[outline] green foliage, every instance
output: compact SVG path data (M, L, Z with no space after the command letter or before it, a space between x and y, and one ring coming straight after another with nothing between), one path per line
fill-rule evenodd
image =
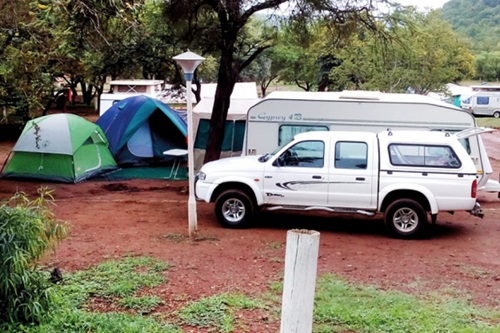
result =
M36 325L24 325L20 323L6 324L0 324L0 331L15 333L22 331L28 333L79 332L83 333L92 332L99 332L134 333L147 332L178 333L182 332L179 328L173 325L161 323L153 318L146 318L142 315L150 312L161 303L158 296L134 296L145 288L155 287L165 280L162 274L169 266L164 262L148 257L127 257L122 260L106 262L87 270L73 273L66 273L64 277L64 284L59 285L52 300L53 304L52 315ZM94 300L99 300L113 308L132 309L138 311L138 315L112 312L108 313L92 312L87 309Z
M17 322L27 323L40 321L49 311L52 301L52 294L48 280L48 276L44 274L37 268L36 263L46 252L55 246L57 241L63 238L66 233L66 226L55 218L48 206L53 203L52 191L41 187L38 199L30 200L25 193L20 192L16 194L7 202L0 206L0 309L0 321Z
M500 120L499 118L487 117L477 117L476 120L477 125L481 127L498 128L500 128ZM487 134L482 134L485 135L489 135Z
M314 320L316 333L323 333L350 330L358 332L382 333L393 332L460 332L464 333L481 332L500 332L500 327L493 325L495 314L478 310L465 302L454 299L436 298L423 301L409 295L398 292L379 291L373 287L356 286L345 282L330 275L325 275L318 282L315 304Z
M260 47L266 49L260 53L257 58L245 67L240 74L241 81L255 81L261 89L261 95L266 96L266 91L272 81L278 77L278 71L283 68L283 64L274 57L275 53L271 47L276 41L277 37L277 33L275 28L261 17L251 20L246 28L242 40L245 40L245 49L250 50ZM240 52L239 56L244 62L244 55L249 52L244 50Z
M51 96L54 82L53 67L49 65L53 48L52 44L48 42L51 38L47 27L37 25L39 10L34 1L30 0L20 0L18 1L6 2L2 3L2 14L0 18L0 106L5 107L6 115L13 115L17 117L28 118L38 113Z
M496 0L451 0L445 4L441 10L444 18L451 23L455 31L469 38L473 46L473 50L477 53L481 51L485 52L500 51L500 3Z
M109 299L129 297L133 296L139 289L146 287L153 287L163 283L166 279L159 274L170 267L165 263L148 257L128 257L119 261L109 261L101 264L88 270L77 272L71 276L71 286L69 286L67 291L77 293L73 299L78 301L76 305L80 305L91 296L98 297L103 297Z
M500 51L496 51L492 52L483 52L479 54L476 58L475 67L476 65L476 76L482 80L489 81L495 81L500 79Z
M185 324L192 326L204 328L209 328L217 332L224 333L234 332L235 327L234 310L241 309L249 309L262 308L263 306L260 302L250 299L245 296L237 294L221 294L202 299L192 303L179 311L179 316Z
M324 40L326 32L325 27L318 22L311 22L305 27L301 24L292 22L280 28L280 35L273 54L273 61L279 64L279 76L280 80L288 83L294 83L305 91L316 90L321 79L320 74L320 67L318 60L323 53L329 54L329 50L324 50L331 48L331 44L327 47L323 48L318 47L317 43Z
M276 282L271 283L272 294L256 298L250 298L241 294L218 294L195 301L173 313L165 314L156 313L148 317L142 316L160 303L159 297L135 296L144 293L144 286L154 287L161 279L161 274L169 266L155 259L142 257L129 257L122 260L107 262L83 272L69 273L65 276L65 283L55 290L52 315L38 324L0 323L0 331L8 333L24 332L29 333L86 333L90 332L117 333L136 333L145 332L180 333L184 332L179 326L166 322L166 318L185 326L191 326L193 330L207 332L244 332L245 328L238 324L239 311L264 311L270 313L274 320L278 320L281 299L275 295L282 294L282 283ZM496 333L500 332L498 324L499 313L475 308L466 301L451 297L450 289L444 295L438 291L430 295L415 297L399 292L377 290L375 287L354 285L331 275L324 275L317 280L314 319L314 332L318 333L351 331L360 333L367 332L446 332L469 333L475 332ZM110 283L124 285L130 279L137 281L137 276L157 283L135 283L135 290L119 291L110 291ZM135 315L122 312L105 312L106 308L91 312L92 307L95 303L108 305L108 309L133 309L141 313ZM98 287L99 283L104 283L104 288Z
M451 0L445 4L441 10L444 18L451 23L455 31L468 38L474 52L477 56L475 65L476 69L476 73L475 78L490 81L500 78L499 60L500 44L500 3L496 0Z
M108 313L90 312L81 309L69 308L64 308L60 307L58 312L54 314L52 319L39 325L25 326L16 326L4 327L4 333L16 333L20 332L31 333L87 333L91 332L110 333L182 333L182 330L173 325L160 323L153 318L146 317L124 313L112 312Z
M381 43L381 39L376 35L368 33L352 35L347 48L340 48L337 55L342 61L341 65L332 69L330 73L330 79L335 90L354 89L379 90L389 92L406 92L411 89L416 93L424 94L430 91L440 91L447 82L455 82L472 75L473 71L473 56L454 33L449 25L444 22L437 12L423 13L417 12L413 7L402 11L398 11L392 14L391 20L399 23L386 27L381 27L391 39L386 39L386 44Z
M148 296L138 297L130 296L119 300L118 304L125 308L137 310L138 313L145 314L150 312L159 305L161 304L161 299L156 296Z

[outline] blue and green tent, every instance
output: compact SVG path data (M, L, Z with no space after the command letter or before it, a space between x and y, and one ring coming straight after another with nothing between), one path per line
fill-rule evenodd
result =
M142 95L138 95L119 101L107 110L96 122L104 132L110 144L110 150L119 165L150 165L157 164L171 160L172 156L164 155L163 152L172 149L187 149L187 128L186 121L174 110L164 103L154 98Z

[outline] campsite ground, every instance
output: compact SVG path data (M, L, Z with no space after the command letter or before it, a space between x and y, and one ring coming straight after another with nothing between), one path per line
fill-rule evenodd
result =
M500 201L495 194L481 194L479 199L487 216L482 220L462 212L439 215L433 238L409 241L391 239L386 234L381 219L337 216L322 214L311 215L274 213L264 214L254 228L243 230L222 229L218 224L211 205L198 203L198 235L194 240L187 237L187 181L179 181L134 179L121 181L89 181L78 184L65 184L4 180L0 180L0 199L6 199L17 191L24 191L34 196L41 185L53 189L57 205L54 210L58 218L70 222L70 234L44 262L47 267L59 267L63 272L86 268L97 263L131 254L153 256L171 264L167 282L152 291L164 300L164 305L156 311L171 311L187 301L218 293L239 291L249 294L259 294L267 290L270 282L279 281L283 276L286 233L291 228L305 228L320 231L319 274L330 272L353 282L375 285L383 289L394 289L421 295L434 290L467 296L476 304L500 308ZM495 172L500 172L500 130L484 136ZM279 323L258 317L244 319L253 332L273 332L278 330ZM4 161L14 141L0 142L0 160Z

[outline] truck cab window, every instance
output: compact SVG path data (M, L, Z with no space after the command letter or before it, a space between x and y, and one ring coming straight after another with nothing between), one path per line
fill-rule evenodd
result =
M335 146L335 168L342 169L367 169L367 157L368 147L365 142L337 142Z
M324 165L324 141L304 141L297 144L289 148L284 152L280 155L277 161L280 166L303 167L318 168L322 168Z

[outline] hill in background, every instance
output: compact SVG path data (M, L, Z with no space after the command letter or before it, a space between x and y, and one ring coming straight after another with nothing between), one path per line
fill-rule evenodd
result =
M500 0L451 0L445 4L441 10L443 16L447 21L451 23L455 31L469 38L471 42L471 48L476 53L484 51L489 52L496 51L500 51Z

